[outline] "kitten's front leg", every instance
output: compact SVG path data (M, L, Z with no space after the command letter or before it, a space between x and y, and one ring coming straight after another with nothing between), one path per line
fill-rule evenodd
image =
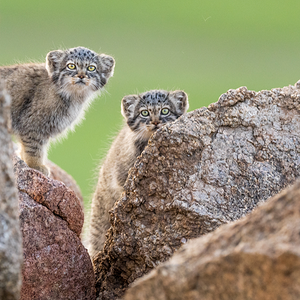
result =
M25 162L29 167L37 170L43 173L44 175L49 176L50 172L48 168L44 165L44 159L46 152L46 147L44 143L39 143L35 140L30 138L22 138L21 141L21 159L25 161Z

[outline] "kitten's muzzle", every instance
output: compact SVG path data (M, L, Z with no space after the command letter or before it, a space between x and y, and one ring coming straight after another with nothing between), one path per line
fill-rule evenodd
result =
M161 127L161 122L158 120L153 120L151 123L154 127L155 130Z
M86 85L86 83L84 79L80 79L76 81L76 84L81 84Z
M148 125L148 130L152 131L156 131L157 129L161 128L162 125L161 122L157 121L153 121L153 123L152 121L149 127Z
M79 74L75 77L77 77L76 84L82 84L86 85L86 79L85 81L86 75L84 74Z

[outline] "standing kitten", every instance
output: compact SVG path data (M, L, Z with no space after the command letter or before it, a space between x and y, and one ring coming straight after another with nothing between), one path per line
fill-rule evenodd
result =
M93 256L102 249L105 241L105 235L110 226L110 220L108 212L119 198L123 190L123 186L127 178L129 169L133 166L136 159L142 152L147 144L150 137L154 132L168 122L174 121L187 111L188 107L188 98L185 92L181 91L170 92L158 90L153 90L142 94L126 96L122 100L121 111L127 123L119 133L112 145L100 170L99 177L95 193L92 202L91 220L90 229L90 247L89 251L91 256Z
M21 143L21 158L26 162L28 166L49 175L49 171L44 164L46 153L48 140L58 135L68 128L73 129L78 122L82 119L85 110L91 102L98 94L113 74L114 66L114 59L110 56L103 54L98 54L84 47L78 47L63 51L61 50L52 51L47 54L46 63L35 64L37 63L17 65L4 67L0 67L0 79L5 79L6 87L10 94L12 99L11 110L12 128L14 133Z

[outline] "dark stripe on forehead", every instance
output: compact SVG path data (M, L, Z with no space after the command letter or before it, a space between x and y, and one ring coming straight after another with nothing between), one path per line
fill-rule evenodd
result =
M82 47L79 47L75 48L69 49L69 56L70 58L85 59L89 59L91 60L97 56L97 54L89 49Z
M141 94L140 96L146 104L150 104L151 103L155 104L164 102L168 97L168 92L160 90L151 90L151 91Z

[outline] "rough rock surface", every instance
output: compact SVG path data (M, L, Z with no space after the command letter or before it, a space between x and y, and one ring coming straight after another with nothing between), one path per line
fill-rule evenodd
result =
M48 160L46 163L46 164L49 168L51 172L50 177L51 178L62 182L75 193L79 200L83 209L83 199L82 194L79 187L73 177L67 173L55 164L52 162Z
M28 167L22 160L15 156L15 170L19 195L19 202L21 229L23 237L23 248L24 264L22 272L23 280L21 295L21 300L62 299L95 299L95 279L92 264L87 251L82 244L79 237L83 226L84 217L81 203L73 191L68 188L61 182L48 178L41 173Z
M80 189L73 177L70 175L65 171L48 159L45 164L50 169L51 173L49 177L55 180L61 181L62 182L69 188L74 192L80 201L81 205L84 206L83 197ZM14 156L18 156L13 158L16 161L20 156L20 152L19 145L16 143L13 144L14 152Z
M221 96L217 103L191 112L157 131L150 140L148 145L131 170L125 185L125 191L112 210L112 226L108 232L108 238L103 251L94 258L97 294L100 299L113 299L122 296L128 285L168 258L186 241L212 231L222 224L238 219L251 211L260 200L264 200L276 194L296 179L300 174L300 125L299 121L300 103L300 82L292 86L258 92L250 91L245 87L229 91Z
M19 299L20 295L21 283L22 247L22 242L18 214L18 199L17 190L15 186L15 180L13 172L13 165L11 160L13 151L12 146L11 137L9 132L10 128L10 109L10 98L5 92L1 83L0 84L0 299L12 300Z
M169 299L176 300L187 299L220 300L237 300L250 299L265 300L282 299L287 300L300 299L300 182L298 181L294 186L280 193L262 205L245 218L224 226L205 236L196 239L183 246L169 261L159 266L149 274L135 282L132 288L126 292L124 300L164 300Z

